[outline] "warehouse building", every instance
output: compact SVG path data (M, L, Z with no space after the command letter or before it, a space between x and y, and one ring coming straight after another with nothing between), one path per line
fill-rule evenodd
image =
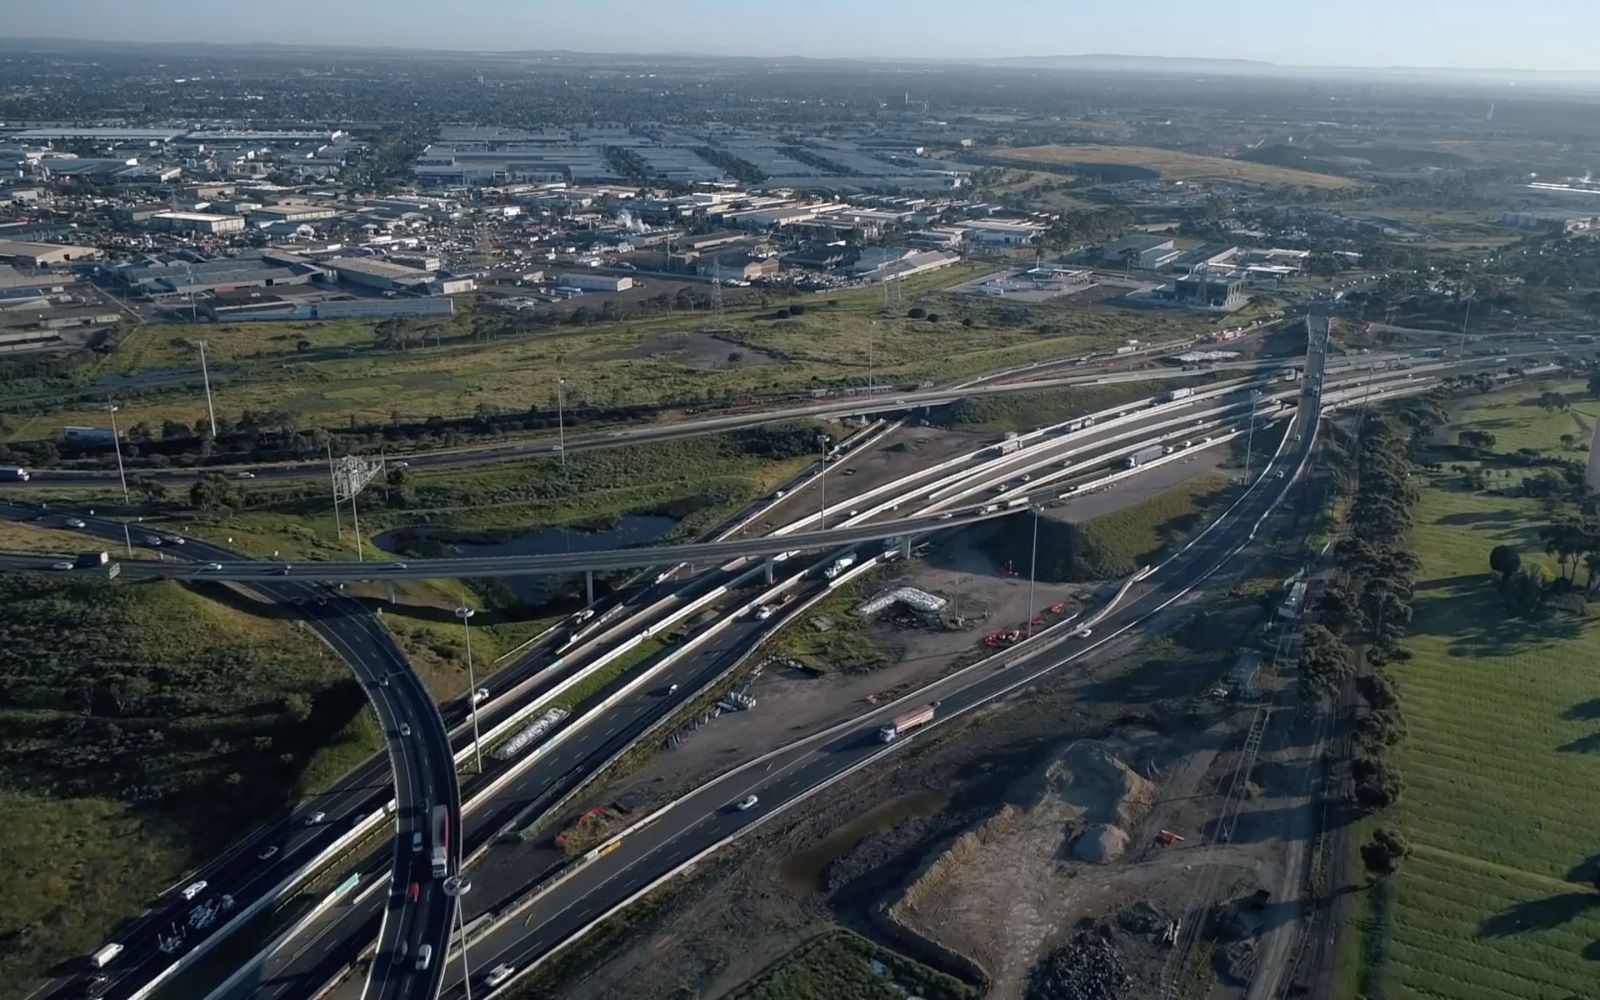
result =
M246 222L241 216L195 212L169 211L155 214L147 222L151 227L167 231L211 235L243 231Z
M339 281L384 290L424 291L434 276L430 272L397 264L374 257L336 257L325 262L325 266L336 274Z
M588 273L563 273L557 277L556 282L559 287L575 288L587 291L620 292L633 288L633 281L632 277Z
M1147 270L1155 270L1168 265L1182 254L1175 247L1174 241L1170 238L1144 233L1136 233L1125 236L1102 247L1100 252L1102 259L1109 263Z
M250 222L254 225L263 226L275 223L305 223L332 218L337 214L334 208L323 205L301 204L276 204L255 208L249 212Z
M1221 310L1233 310L1242 307L1247 300L1242 276L1234 274L1224 275L1198 273L1184 276L1176 280L1172 286L1174 299L1181 304L1201 308Z
M61 265L76 261L93 259L101 256L98 248L60 244L0 240L0 262L18 264L36 268Z

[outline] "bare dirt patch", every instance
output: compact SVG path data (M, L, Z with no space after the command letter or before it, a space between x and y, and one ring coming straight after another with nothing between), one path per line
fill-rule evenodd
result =
M574 356L577 361L606 361L648 359L671 361L698 370L707 371L751 368L780 363L783 359L759 349L724 339L713 334L698 332L675 332L653 336L633 346L624 349L590 352Z

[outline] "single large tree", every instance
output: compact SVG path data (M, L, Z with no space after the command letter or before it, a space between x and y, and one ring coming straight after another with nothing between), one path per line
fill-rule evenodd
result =
M1489 563L1492 570L1500 574L1500 581L1502 588L1512 574L1520 568L1520 554L1515 547L1507 545L1497 545L1491 551L1489 557Z

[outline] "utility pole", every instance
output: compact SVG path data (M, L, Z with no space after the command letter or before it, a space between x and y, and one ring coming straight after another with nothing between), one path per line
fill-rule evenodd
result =
M199 349L205 391L208 410L208 416L211 436L214 440L217 436L217 427L205 353L207 341L199 338L196 342Z
M564 387L566 380L562 378L558 378L558 451L562 468L565 469L564 425Z
M1473 299L1469 297L1467 301L1460 339L1458 349L1458 358L1464 358L1467 333Z
M869 327L868 350L868 391L869 397L873 392L873 354L875 335L876 321L872 321Z
M125 541L128 556L132 559L131 534L128 524L126 508L130 506L130 501L120 447L120 440L115 415L119 408L117 404L108 404L107 408L109 413L112 426L113 439L122 494L125 508L123 522Z
M481 745L479 734L478 703L477 691L470 642L470 618L477 612L473 609L464 605L455 609L455 615L463 621L466 647L467 667L469 675L469 687L470 709L473 727L473 743L477 772L482 774Z
M364 562L364 555L362 543L362 539L359 527L359 518L357 510L357 503L354 489L351 490L350 501L352 509L353 528L357 550L358 562Z
M1028 596L1028 604L1025 631L1025 638L1031 638L1033 625L1035 605L1036 564L1039 516L1042 509L1040 505L1035 504L1031 506L1034 517L1033 524L1032 545L1030 559L1030 576Z

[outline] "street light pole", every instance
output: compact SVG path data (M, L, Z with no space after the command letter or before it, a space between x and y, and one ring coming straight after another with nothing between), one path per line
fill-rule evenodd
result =
M819 447L821 466L818 479L820 503L819 524L819 529L826 529L826 506L825 479L827 468L827 450L829 442L827 435L818 434L817 440Z
M122 540L128 547L128 558L133 559L133 535L128 529L128 477L122 470L122 439L117 433L117 403L112 403L106 406L106 412L111 413L111 445L117 449L117 478L122 481Z
M1042 508L1036 504L1031 507L1034 516L1031 553L1030 558L1030 574L1027 615L1025 630L1025 638L1031 638L1034 616L1034 608L1036 573L1036 564L1039 516Z
M1253 433L1256 422L1256 408L1260 393L1256 390L1251 390L1251 408L1249 424L1247 435L1247 445L1246 462L1244 476L1245 483L1248 485L1250 477L1250 468L1253 451Z
M216 421L205 353L207 340L201 339L196 341L199 349L205 391L208 410L208 417L211 436L214 440L217 436Z
M565 468L564 426L564 391L565 379L561 377L558 381L558 450L562 467Z
M455 609L456 616L462 620L464 629L469 685L470 710L473 728L473 745L477 772L482 774L481 746L479 734L478 701L470 642L470 619L476 611L464 605Z
M468 961L468 950L464 927L464 914L461 898L472 889L471 881L464 876L457 875L445 880L443 887L446 894L454 898L456 902L457 927L463 970L462 979L466 1000L471 1000L471 976Z

